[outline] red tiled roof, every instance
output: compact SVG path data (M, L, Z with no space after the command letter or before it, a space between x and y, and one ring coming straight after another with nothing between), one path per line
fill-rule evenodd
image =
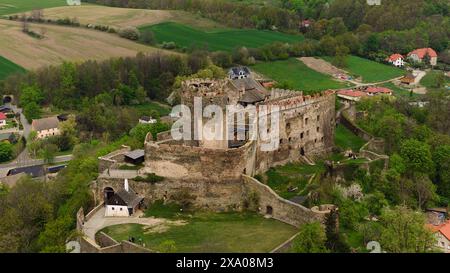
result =
M423 59L426 53L431 57L437 57L437 53L431 48L419 48L421 49L417 49L409 53L408 52L408 56L414 54L418 55L419 59Z
M450 220L448 220L448 221L442 224L437 226L430 224L426 224L427 227L431 229L432 232L439 232L443 235L449 240L450 240Z
M2 120L7 119L6 115L2 112L0 112L0 120Z
M384 87L368 87L366 90L367 93L381 93L388 94L392 93L392 90L388 88Z
M341 95L352 97L361 97L366 96L366 93L362 92L363 91L347 89L345 90L340 90L337 92L340 96Z
M388 60L393 62L400 58L402 59L404 58L401 54L395 53L397 54L392 54L388 59Z

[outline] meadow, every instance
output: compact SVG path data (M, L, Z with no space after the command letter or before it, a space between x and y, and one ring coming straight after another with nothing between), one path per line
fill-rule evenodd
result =
M395 67L391 65L382 64L374 61L351 55L347 57L347 66L342 69L357 77L361 76L364 83L372 83L384 81L399 77L405 74L404 70ZM333 57L327 57L329 56L321 58L331 63Z
M138 242L145 243L146 247L162 252L167 252L163 244L172 240L174 248L169 252L196 253L228 253L233 252L242 253L269 252L292 236L298 231L295 227L273 219L267 219L260 215L251 212L243 213L232 212L226 213L204 212L197 212L193 213L184 211L180 214L180 208L176 205L162 205L162 202L156 202L147 211L145 215L173 220L153 229L137 224L130 224L111 226L101 230L118 241L127 240L131 235Z
M0 0L0 15L4 15L17 13L29 11L39 8L40 9L54 7L63 6L67 6L66 0Z
M1 80L7 77L8 75L19 72L25 72L25 69L18 65L1 56L0 57L0 80Z
M79 62L91 59L96 60L101 60L116 57L134 56L139 52L148 52L163 51L163 50L141 44L125 39L113 34L82 28L65 27L52 25L48 25L30 24L30 29L39 33L45 29L45 38L41 39L34 38L22 32L20 22L0 20L0 55L21 66L27 69L35 69L45 65L53 65L62 63L64 61L72 61Z
M317 72L309 68L302 62L294 58L271 62L265 62L259 63L253 66L252 69L276 81L281 84L287 85L291 89L302 91L309 93L330 89L337 89L347 87L348 84L334 80L331 76Z
M344 126L339 124L338 124L336 128L335 135L335 145L345 150L350 148L351 150L356 152L366 143L363 139L356 135Z
M169 21L171 21L201 29L208 30L220 28L220 29L224 28L221 24L202 17L200 15L178 10L155 10L141 9L119 8L95 5L88 5L83 3L81 6L69 6L49 8L44 10L44 17L48 19L53 19L76 18L82 24L94 24L105 25L118 28L129 26L133 26L136 27L144 25L151 25Z
M139 27L140 31L150 30L154 32L157 43L170 42L175 42L178 47L206 46L208 50L215 51L221 50L226 51L230 51L239 46L243 46L251 48L256 48L276 41L289 43L302 41L303 37L299 35L293 35L272 31L248 29L222 29L210 31L207 31L173 22L166 22L158 24Z

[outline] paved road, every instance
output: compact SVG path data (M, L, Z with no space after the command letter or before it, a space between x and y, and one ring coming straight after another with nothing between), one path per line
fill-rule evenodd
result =
M9 163L1 164L0 165L0 177L5 177L9 170L19 167L33 166L37 165L41 165L45 164L44 160L42 159L25 159L21 158L22 154L21 153L17 159ZM65 155L61 156L56 156L53 162L56 163L60 163L69 161L72 159L72 155ZM22 161L19 160L24 160Z

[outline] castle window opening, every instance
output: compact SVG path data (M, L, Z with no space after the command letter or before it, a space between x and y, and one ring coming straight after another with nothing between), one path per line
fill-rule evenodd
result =
M273 213L273 208L271 206L267 206L266 209L266 214L268 215L272 215Z
M320 115L317 115L317 121L321 120L320 119Z
M303 156L305 155L305 151L303 147L300 149L300 153L302 157Z
M320 128L318 127L316 127L316 132L319 132Z
M305 118L305 125L308 125L308 118Z
M303 139L304 137L304 133L303 131L300 135L300 138Z

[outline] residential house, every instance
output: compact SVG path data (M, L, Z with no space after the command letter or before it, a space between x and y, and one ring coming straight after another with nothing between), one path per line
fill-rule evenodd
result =
M450 253L450 220L448 220L443 223L438 225L429 224L425 225L434 233L437 240L436 245L437 248L446 253Z
M234 80L235 79L242 79L251 77L251 73L248 67L234 67L230 69L228 73L229 78Z
M125 217L130 216L136 212L140 207L144 198L138 196L136 192L135 192L130 188L128 183L128 179L125 179L124 184L124 188L115 193L105 201L106 208L105 213L105 217Z
M397 54L392 54L391 56L387 58L387 62L388 62L393 65L397 67L401 67L404 66L404 58L401 54L395 53Z
M374 87L367 87L365 90L365 91L369 96L380 95L392 95L392 90L388 88L384 87L372 86Z
M437 55L436 51L431 48L419 48L407 54L408 58L416 62L421 63L427 55L429 58L429 64L433 66L435 66L437 63Z
M55 116L51 117L33 120L31 129L37 132L37 138L42 139L51 136L55 136L60 134L60 131L58 127L59 125L59 119Z
M6 113L0 112L0 127L6 126L7 124L7 118L5 114Z
M347 90L339 90L337 93L338 98L339 98L346 101L351 102L359 101L362 98L367 96L367 93L357 90L345 89Z
M152 118L153 117L147 116L142 116L141 118L140 116L139 123L144 124L152 124L157 123L157 120Z

